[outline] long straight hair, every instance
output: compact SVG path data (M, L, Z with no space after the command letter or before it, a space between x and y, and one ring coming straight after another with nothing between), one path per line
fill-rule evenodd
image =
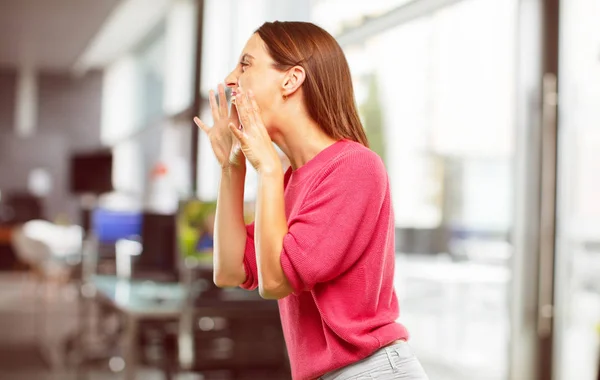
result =
M335 139L346 138L360 143L368 147L369 145L364 129L360 120L355 102L350 70L345 55L337 42L328 32L314 24L305 22L275 22L265 22L256 32L264 42L270 55L275 62L276 69L284 71L296 66L301 66L305 71L306 77L302 86L304 102L310 116L323 130L326 134Z

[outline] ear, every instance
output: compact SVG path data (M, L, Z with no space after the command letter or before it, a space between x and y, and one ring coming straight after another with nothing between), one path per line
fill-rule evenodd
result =
M297 91L302 85L306 77L306 74L304 68L300 66L295 66L289 69L284 78L282 84L282 96L288 97Z

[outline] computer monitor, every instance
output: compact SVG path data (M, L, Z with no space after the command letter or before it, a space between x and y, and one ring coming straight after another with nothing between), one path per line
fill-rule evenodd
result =
M145 212L142 218L141 240L142 246L142 252L140 256L136 258L133 265L132 277L138 277L177 279L179 274L179 263L177 251L176 236L176 214L168 215Z
M74 194L101 194L113 191L112 178L113 156L111 151L98 151L94 152L79 153L72 155L70 161L70 191Z

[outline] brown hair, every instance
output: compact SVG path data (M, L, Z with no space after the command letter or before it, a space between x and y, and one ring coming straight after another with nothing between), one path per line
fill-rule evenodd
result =
M304 102L311 118L331 137L337 139L348 138L369 147L368 141L357 111L349 66L342 50L338 43L328 32L312 23L302 22L265 22L256 32L265 43L269 53L275 62L275 67L279 70L287 70L295 66L301 66L306 71L306 77L303 85Z

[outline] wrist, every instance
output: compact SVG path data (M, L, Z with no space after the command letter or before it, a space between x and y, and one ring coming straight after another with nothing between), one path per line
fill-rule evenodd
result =
M274 177L282 176L283 174L283 169L280 161L275 161L268 164L264 164L259 167L257 171L260 176L270 177Z
M284 175L283 171L281 167L273 166L275 167L261 167L258 171L259 178L260 177L266 179L282 179Z
M245 176L246 172L246 166L244 165L225 165L227 166L222 166L221 171L224 176L232 176L240 175Z

